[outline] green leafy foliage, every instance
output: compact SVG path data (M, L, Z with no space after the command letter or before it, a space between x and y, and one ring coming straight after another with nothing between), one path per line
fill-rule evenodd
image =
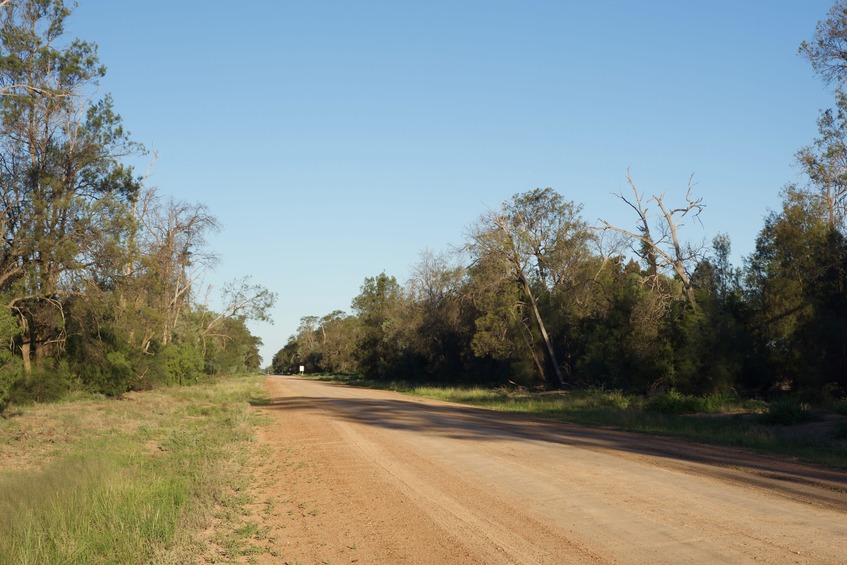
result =
M206 234L219 226L203 205L162 198L142 180L124 160L144 153L144 148L131 139L110 95L97 99L98 82L105 74L94 43L64 37L66 22L73 8L63 0L14 0L0 8L0 158L4 165L0 183L0 297L4 306L0 314L0 412L8 402L50 401L73 387L116 397L135 387L194 382L204 374L258 370L258 340L245 329L247 319L267 321L276 295L245 277L225 286L222 312L212 312L195 301L203 294L197 274L214 262L212 254L204 250Z
M702 398L690 395L686 395L673 390L664 393L658 394L649 398L645 404L644 409L649 412L653 412L678 415L683 414L693 414L706 412L706 401Z
M14 341L20 334L17 322L9 309L0 307L0 414L4 411L9 400L13 386L21 377L23 373L22 361L15 357L12 352Z
M204 364L202 356L196 348L188 343L176 343L165 346L158 354L160 361L161 378L166 385L184 385L197 382L202 377Z
M20 359L16 358L7 350L0 350L0 414L4 411L12 395L14 384L20 380L23 374L23 368Z
M28 374L22 372L21 376L14 383L10 392L10 401L19 404L28 404L36 402L51 402L61 399L72 387L71 375L67 363L51 360L34 369Z

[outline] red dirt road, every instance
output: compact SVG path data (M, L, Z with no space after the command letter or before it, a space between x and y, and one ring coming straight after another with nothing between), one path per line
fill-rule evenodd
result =
M438 563L597 564L716 563L847 564L847 473L752 455L743 451L687 444L677 441L555 423L391 393L277 376L266 379L272 404L258 409L273 419L260 433L260 443L270 448L270 462L259 471L258 495L267 505L262 525L272 532L267 563L434 564Z

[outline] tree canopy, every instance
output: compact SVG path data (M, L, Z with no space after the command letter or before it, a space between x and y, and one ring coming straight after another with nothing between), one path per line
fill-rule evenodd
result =
M0 3L0 281L0 344L0 411L9 399L25 400L53 397L74 386L111 395L160 383L187 383L212 374L259 369L258 341L245 326L246 319L265 319L276 296L259 285L238 282L229 288L222 312L210 312L201 299L200 274L213 264L213 254L205 249L205 237L218 223L204 206L163 197L125 162L128 157L144 155L145 149L131 139L108 93L99 98L99 80L106 74L94 43L66 37L65 25L72 9L62 0L15 0Z

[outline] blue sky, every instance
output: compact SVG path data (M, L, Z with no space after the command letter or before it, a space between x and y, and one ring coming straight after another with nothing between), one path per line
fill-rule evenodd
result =
M695 242L722 232L731 235L736 261L750 253L768 210L778 208L780 188L800 178L793 154L815 137L818 111L832 105L832 95L797 54L798 43L811 37L832 3L824 0L601 1L251 1L80 0L67 33L97 43L108 71L100 90L110 92L133 138L160 153L150 182L175 198L206 204L225 228L209 242L222 260L207 282L217 287L243 274L279 293L274 325L252 324L265 343L262 353L266 364L297 327L300 317L349 308L365 277L385 272L403 282L424 248L437 252L463 243L469 224L516 193L548 186L584 206L583 217L591 223L599 217L630 228L634 219L612 194L624 189L627 167L642 191L682 197L691 173L706 204L701 226L688 226L688 236ZM147 158L137 160L142 173Z

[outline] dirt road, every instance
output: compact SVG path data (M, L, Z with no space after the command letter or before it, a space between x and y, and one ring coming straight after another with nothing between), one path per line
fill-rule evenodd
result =
M271 450L270 463L260 470L259 494L265 505L263 526L270 529L273 556L265 556L266 563L458 564L704 563L847 564L847 474L760 457L731 449L695 446L676 441L521 418L492 411L406 397L399 394L306 381L291 377L268 377L271 405L260 408L272 418L272 424L262 429L260 441Z

